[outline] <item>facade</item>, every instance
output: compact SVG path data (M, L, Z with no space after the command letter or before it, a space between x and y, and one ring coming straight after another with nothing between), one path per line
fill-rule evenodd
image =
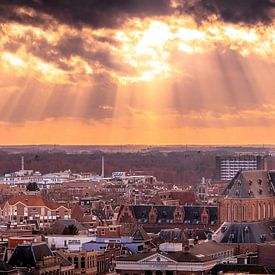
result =
M237 156L217 156L216 159L216 176L218 180L230 180L235 176L238 171L243 170L260 170L264 168L263 165L263 157L261 156L247 155L239 155Z
M117 221L120 224L122 224L125 231L129 230L128 234L132 230L138 225L142 225L146 231L158 232L162 229L173 228L177 227L178 228L211 228L216 229L219 223L218 216L218 206L205 206L189 205L185 206L177 205L168 205L123 205L120 209L118 214Z
M96 252L92 251L89 252L85 251L74 252L72 251L59 251L59 254L70 262L75 267L74 274L78 275L79 274L95 275L97 272L97 261Z
M96 238L91 236L85 235L48 235L44 237L52 250L58 249L66 250L67 249L71 251L80 251L82 250L82 246L83 244L91 241L96 239Z
M195 192L191 191L173 190L174 191L169 190L171 191L160 191L150 200L152 204L160 205L194 205L198 203L197 197Z
M267 243L275 240L275 187L274 189L275 172L260 170L256 170L254 171L244 171L238 172L228 185L224 192L222 197L219 202L219 213L222 224L220 228L215 233L213 237L217 241L223 243L229 243L237 245L243 252L247 251L257 251L257 245L263 243Z
M238 173L231 181L223 194L224 198L220 200L220 218L221 222L259 222L273 220L275 217L275 190L274 186L275 172L270 172L262 170L258 170L256 171L243 171Z
M74 266L59 256L54 254L45 243L33 243L29 244L21 244L17 245L8 261L9 266L13 267L17 270L19 274L47 275L49 274L72 275L74 274Z
M13 225L23 225L33 221L37 223L39 227L44 228L49 226L55 221L61 218L70 218L71 213L70 209L60 204L50 201L46 200L40 196L32 195L19 195L9 199L2 205L1 210L0 217L2 221L10 222L12 226Z
M137 274L138 275L175 275L198 274L205 274L217 264L223 262L228 261L233 255L233 249L226 245L221 245L211 241L205 243L193 246L184 246L181 244L168 243L164 244L160 247L160 251L154 251L142 253L127 257L121 257L116 260L116 270L119 274L124 275L128 274L131 275Z

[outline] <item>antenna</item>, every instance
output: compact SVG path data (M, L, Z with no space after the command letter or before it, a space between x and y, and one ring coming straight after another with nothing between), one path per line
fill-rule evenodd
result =
M24 156L21 156L21 169L23 172L24 168Z
M101 177L104 178L104 156L102 156L102 170Z

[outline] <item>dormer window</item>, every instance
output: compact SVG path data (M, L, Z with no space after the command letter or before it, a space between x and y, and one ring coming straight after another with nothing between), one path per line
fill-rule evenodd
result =
M259 194L261 195L263 192L264 191L260 188L258 191Z
M249 180L248 183L251 187L252 184L252 180Z
M235 194L238 198L240 194L240 191L238 190L236 190Z
M258 184L261 185L262 183L262 179L258 179Z

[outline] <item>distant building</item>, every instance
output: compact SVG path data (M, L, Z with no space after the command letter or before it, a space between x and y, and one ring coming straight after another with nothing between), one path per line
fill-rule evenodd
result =
M22 225L26 224L30 222L36 222L37 226L42 228L50 226L53 222L61 218L70 218L71 210L64 206L60 204L50 201L46 200L40 196L34 195L20 195L11 198L1 205L0 218L4 221L9 222L13 225Z
M240 155L236 156L217 156L216 159L216 176L218 180L230 180L235 176L238 171L243 170L262 170L264 167L263 160L263 156L247 155Z
M17 270L19 274L50 274L71 275L75 274L73 265L65 259L59 255L53 253L45 243L33 243L29 244L19 244L14 250L11 256L7 261L9 265Z
M96 275L97 273L97 261L96 252L92 251L89 252L85 251L76 251L78 252L72 251L59 251L58 253L61 255L69 262L75 267L74 274L76 275L81 274L92 275Z
M117 218L118 224L122 224L125 231L125 233L129 233L138 225L142 225L146 231L151 232L158 232L162 229L174 228L176 227L181 229L186 228L192 229L193 228L217 228L219 223L218 218L218 210L217 206L207 206L189 205L183 206L179 205L175 206L171 205L121 205Z
M158 192L155 196L154 195L150 201L152 204L165 205L194 205L198 203L198 201L195 192L191 191L174 190L171 190L167 191L162 191Z
M222 197L219 202L219 209L220 221L223 223L213 236L216 241L223 243L229 243L235 245L244 252L248 249L249 250L253 251L257 250L257 244L267 243L275 240L275 172L272 171L257 170L253 171L240 171L230 182L224 192Z
M165 243L160 246L160 251L152 251L138 254L127 257L121 257L116 260L116 272L122 275L130 274L145 275L173 275L196 274L205 274L217 264L229 260L234 254L233 248L226 245L222 245L212 241L211 241L193 246L184 246L180 243Z

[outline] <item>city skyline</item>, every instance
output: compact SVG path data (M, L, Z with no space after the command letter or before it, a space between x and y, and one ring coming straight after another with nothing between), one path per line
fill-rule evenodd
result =
M0 61L0 94L0 123L1 131L0 144L110 144L218 144L274 144L275 100L273 78L275 71L275 61L274 1L244 0L239 3L225 0L199 1L164 0L140 1L45 1L5 1L0 2Z

